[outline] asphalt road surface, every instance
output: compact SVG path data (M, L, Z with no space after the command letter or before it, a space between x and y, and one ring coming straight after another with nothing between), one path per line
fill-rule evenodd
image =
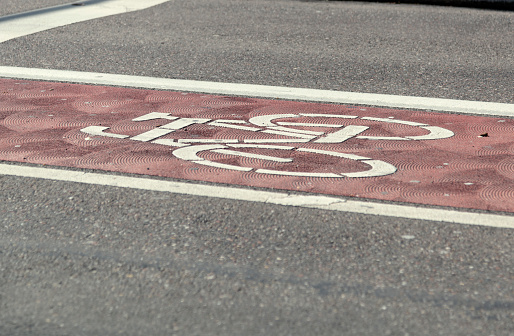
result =
M0 335L474 335L505 336L514 334L514 229L310 208L18 176L0 174ZM0 42L0 66L81 71L152 77L439 98L514 104L514 13L505 11L374 3L274 0L174 0L149 8L72 24ZM0 16L64 4L68 1L1 1ZM511 222L514 210L499 212L457 208L464 212L497 215ZM101 174L141 178L137 175L96 171ZM423 209L456 210L448 207L416 205ZM40 165L6 162L2 163L44 169ZM218 184L198 181L191 184L214 186ZM168 178L146 178L178 181Z

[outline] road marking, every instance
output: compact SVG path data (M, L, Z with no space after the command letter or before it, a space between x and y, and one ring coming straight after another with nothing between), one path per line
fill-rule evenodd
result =
M235 200L327 210L364 214L433 221L440 221L452 223L514 229L514 216L503 216L499 215L448 210L423 208L410 206L348 200L335 197L308 195L291 195L281 192L261 191L227 187L195 184L154 179L120 176L47 168L0 164L0 174L4 175L97 185L182 194L206 197L212 197Z
M392 95L335 91L285 87L245 84L212 82L148 77L86 72L84 72L0 66L0 77L93 84L138 88L172 90L219 94L235 95L251 97L272 98L336 103L370 105L375 106L441 111L497 116L514 117L514 104L486 102Z
M514 212L514 176L512 151L514 147L514 119L368 107L208 95L204 94L71 84L13 79L0 79L0 110L4 111L0 123L4 131L0 132L0 159L9 161L121 172L193 180L343 196L494 211ZM315 141L346 127L364 127L342 142L340 136L320 143ZM316 139L306 139L263 133L268 129L288 130L287 134L316 134ZM225 125L250 125L259 130L233 129ZM303 126L282 125L282 122L299 122ZM325 128L319 125L339 126Z
M72 4L61 5L2 17L0 19L0 43L23 36L67 25L113 15L131 12L148 8L168 1L170 0L92 0L88 1L83 1L81 6L76 6Z
M178 183L166 181L141 178L132 178L98 174L87 174L55 169L47 170L42 168L38 168L49 172L47 173L42 173L38 170L34 172L34 168L28 167L4 165L7 167L1 167L0 174L13 175L31 177L37 177L64 181L90 183L123 187L136 188L151 190L169 191L200 196L210 196L250 201L265 202L274 204L298 206L340 211L346 211L367 214L427 220L443 221L457 223L475 225L483 225L497 227L514 228L514 217L509 215L505 216L489 214L479 214L462 211L457 211L441 209L437 209L419 208L415 206L404 206L380 203L364 202L345 200L336 197L322 196L290 196L285 193L267 192L258 192L251 190L246 190L237 188L221 187L218 191L218 187L204 186L198 188L202 190L198 191L197 185L186 183ZM422 128L430 133L430 139L435 139L451 135L442 132L440 127L427 126L425 125L434 124L434 121L441 119L435 123L443 126L450 125L453 130L463 128L457 124L465 122L462 119L482 120L474 124L484 127L492 127L491 130L496 130L497 133L505 132L512 123L512 120L498 120L498 118L490 118L452 115L433 113L423 113L427 119L419 114L414 120L418 121L403 120L403 115L409 113L414 113L411 111L399 111L380 109L366 108L362 108L358 111L353 107L344 106L339 107L347 110L348 114L352 114L351 118L342 118L349 119L346 124L350 123L353 124L361 120L371 123L380 123L405 125L401 127L415 127ZM81 121L77 119L77 108L73 108L73 105L69 105L69 109L58 112L58 117L53 111L50 116L46 111L41 120L42 126L33 125L34 119L32 115L35 112L25 112L23 108L20 112L13 115L14 119L6 119L5 126L14 130L14 135L18 134L22 137L18 141L22 140L25 134L30 135L26 140L28 144L35 143L31 137L36 133L30 133L33 131L30 126L37 126L36 129L49 127L54 130L54 123L61 125L63 132L67 132L68 128L76 128L75 132L81 130L88 129L87 122L85 126ZM145 111L147 113L139 114L135 114L138 112L132 111L125 116L125 111L113 111L108 114L123 112L120 120L127 119L126 122L134 122L134 124L139 124L143 121L158 119L167 119L168 123L163 126L156 126L161 130L168 132L182 127L186 124L203 124L215 127L211 124L212 120L210 116L200 118L201 114L191 114L192 117L198 115L198 118L191 118L184 120L166 113ZM187 156L188 160L194 160L194 163L202 165L215 165L215 168L230 169L235 166L217 162L211 161L202 157L196 156L199 151L205 149L212 149L216 150L223 149L228 149L229 147L238 148L234 145L225 146L223 145L205 145L201 148L196 146L192 146L199 150L193 153L188 149L178 151ZM60 90L54 90L58 85L68 88L72 86L68 85L55 83L22 83L12 80L5 80L11 83L21 85L13 85L4 92L9 95L9 90L14 90L16 86L23 92L23 87L38 85L52 85L51 93L54 94ZM511 194L510 191L505 192L505 188L501 189L504 185L498 186L496 184L484 189L484 194L503 197L503 201L511 205L512 198L504 198ZM25 150L25 141L21 143L12 143L15 149L5 152L9 155L22 155L24 160L28 154L35 155L34 149L29 146ZM69 134L55 134L59 137L63 135L72 142L84 140L84 146L93 146L98 139L89 139L87 133L77 138L77 134L73 133ZM490 152L495 155L501 155L495 152L493 147L489 146L497 143L508 142L508 139L502 141L496 137L489 137L486 144L484 141L480 150L487 154ZM270 116L276 117L284 104L294 106L301 104L311 104L309 103L287 102L279 102L271 100L269 102L270 106L278 105L273 108L266 110L270 113L275 112ZM188 145L182 144L175 139L163 139L151 141L156 138L153 136L147 136L142 142L161 143L157 141L167 141L161 144L177 147L183 147ZM89 101L84 104L90 104L86 107L82 107L83 111L79 113L85 114L94 113L90 115L94 117L96 111L109 107L104 104L97 106ZM134 128L132 124L129 128L122 128L118 130L124 130L118 134L124 138L126 133L133 137L140 133L139 129L144 129L147 133L148 127ZM507 115L511 117L514 116L513 104L505 104L483 103L490 107L496 107L500 106ZM510 159L506 159L501 162L502 166L498 168L500 173L508 177L511 175L510 164ZM48 153L48 158L52 159L52 162L60 162L62 156L67 154L63 152L55 152L55 148L52 147ZM105 131L110 128L103 126L98 126L94 131L98 133L96 137L103 138L110 138L104 134L115 134L116 132ZM370 189L372 193L380 193L385 195L389 193L394 194L394 185L391 186L384 184L380 186L386 189L378 189L375 191ZM212 99L217 99L221 102L231 100L226 97L212 97L201 95L190 94L191 98L202 100L207 98ZM264 146L271 148L270 141L274 139L262 139L267 145L238 145L242 148L260 148L265 149ZM39 90L35 98L26 98L30 100L25 101L23 97L14 98L13 102L18 99L18 103L28 102L32 99L37 99L37 97L45 95L46 90ZM223 119L217 120L223 124L228 123L241 124L246 122L240 119L231 120L224 115ZM413 166L404 166L402 175L409 171L415 171L418 169L424 168L423 163L418 167L413 162ZM300 117L320 118L325 117L330 118L333 114L316 114L301 114ZM476 138L477 130L470 131L463 129L459 132L462 136L468 134L472 137L471 142ZM277 171L262 169L255 172L260 174L253 174L256 175L273 174ZM126 89L99 87L95 88L91 87L92 90L101 90L118 91ZM455 191L457 196L460 191L467 193L469 189L470 193L472 188L463 189L459 183ZM136 160L130 167L137 165L143 167L142 164L146 165L145 161L145 157L141 157L141 162ZM456 206L447 202L451 199L443 196L443 200L436 204L443 205L449 205ZM427 140L425 139L415 139L416 136L411 136L403 142L410 143L417 143L413 140ZM367 160L369 162L362 162L375 168L380 161ZM294 124L290 125L278 124L274 125L268 115L267 122L272 124L265 127L275 127L276 125L287 126L294 126ZM319 127L318 123L308 124L310 123L302 123L302 127L306 127L316 125L312 127ZM375 117L367 117L367 110L373 110ZM470 180L458 181L466 186L470 185ZM458 169L465 170L470 170L466 164L461 167L457 166ZM345 157L350 160L360 158L367 159L369 158L357 156L355 157ZM439 166L433 168L431 173L439 173ZM494 112L481 114L487 114L498 115L501 109ZM448 163L440 163L441 169L447 167ZM68 81L78 82L70 78L65 80L61 77L61 81ZM183 94L172 92L167 94L182 96ZM293 119L299 116L295 114L287 115ZM330 174L321 172L316 174L312 177L317 177L321 174ZM387 140L393 140L393 137L381 137ZM47 160L46 156L42 155L40 160ZM114 139L111 141L127 141L122 139ZM41 147L42 153L46 151L46 147ZM45 70L35 70L36 75L39 71L45 72ZM327 154L325 153L319 153L311 151L308 153ZM312 179L310 184L315 183L316 179ZM474 103L483 104L479 102L470 102L472 106ZM359 139L359 135L355 134L355 139ZM411 177L411 183L416 182ZM510 211L509 209L505 210L500 209L500 211ZM193 171L185 173L195 174ZM446 196L451 196L450 193L443 195ZM68 113L71 119L67 120ZM0 66L0 70L6 68ZM152 91L148 91L150 97ZM332 122L332 120L328 120L324 122ZM278 150L280 146L274 146ZM238 167L241 169L248 169L243 167ZM218 140L215 136L213 141ZM485 184L490 182L486 179ZM153 186L156 184L163 187ZM224 141L228 139L219 138ZM226 181L221 181L225 183L231 183ZM96 74L101 77L103 74ZM345 112L339 115L344 116ZM286 142L293 142L290 139ZM395 150L393 147L388 150ZM20 68L10 68L18 70ZM111 85L116 85L116 83L111 83ZM391 119L393 115L396 119ZM375 120L370 118L380 118ZM220 128L225 128L222 124ZM93 177L92 181L88 177ZM259 181L258 177L254 181ZM430 189L425 191L430 193ZM139 102L135 99L134 103ZM18 77L10 75L9 77ZM383 147L379 149L384 151ZM92 168L83 166L83 168ZM415 196L419 198L420 194ZM143 85L135 85L140 87ZM72 100L67 104L71 104ZM79 98L76 102L80 102ZM26 168L32 170L27 171ZM237 112L237 109L232 112ZM80 165L75 166L80 168ZM200 169L200 174L203 172ZM220 182L218 181L210 181L213 182ZM116 77L119 75L112 75ZM57 101L58 97L54 99ZM292 110L290 108L285 110ZM70 126L63 126L69 124ZM380 144L381 147L385 146ZM206 187L207 189L200 188ZM49 71L55 74L55 72ZM29 76L35 76L33 74ZM56 80L54 77L52 80ZM135 143L138 141L132 141ZM263 155L267 155L265 152ZM122 160L124 157L120 157ZM33 163L39 163L35 161ZM141 173L139 171L135 173ZM329 176L324 175L322 177ZM415 180L419 180L417 177ZM394 135L393 131L391 134ZM56 72L61 73L61 71ZM399 139L404 139L400 137ZM480 163L485 164L485 162Z
M421 136L396 137L382 136L357 136L370 128L366 126L338 125L344 129L327 135L312 142L330 144L341 143L354 137L358 139L389 140L432 140L449 138L455 136L452 131L442 128L421 123L402 120L371 117L361 117L360 119L419 127L429 131L429 134ZM360 161L372 167L366 171L334 174L335 173L287 172L278 170L262 169L255 170L256 173L290 176L307 177L328 177L332 178L351 177L355 178L385 176L397 172L396 167L386 162L344 153L316 149L296 148L300 152L308 152ZM243 167L206 160L198 156L199 152L211 150L217 153L284 163L294 161L290 159L286 159L269 156L226 150L227 146L213 145L196 145L173 151L173 155L181 159L213 167L248 172L254 170L249 167ZM131 120L138 121L164 118L166 119L176 119L172 122L130 138L132 140L147 142L194 124L201 124L211 121L211 119L199 118L181 118L171 117L168 113L151 112ZM276 125L272 121L276 119L284 119L301 117L301 115L291 114L274 114L252 117L247 121L254 125L268 128L268 130L262 130L262 133L305 138L309 141L326 133L322 132L296 129ZM168 145L174 146L178 143L186 147L185 143L237 143L240 139L227 139L198 138L194 139L178 139L177 142L173 141ZM103 132L108 128L101 126L89 126L80 130L89 135L123 139L129 136ZM243 139L246 143L256 141L275 142L271 139ZM223 123L212 122L207 125L225 127ZM324 114L325 119L340 116L338 115ZM313 126L317 127L321 124L301 123L305 126ZM289 140L280 140L295 143L297 139ZM166 144L157 140L152 143ZM262 148L261 145L253 148ZM274 147L279 150L279 145ZM320 113L315 116L319 118Z

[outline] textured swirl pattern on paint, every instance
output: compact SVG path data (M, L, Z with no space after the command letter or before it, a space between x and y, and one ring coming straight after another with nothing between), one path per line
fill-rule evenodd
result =
M514 212L514 119L472 116L379 108L220 96L190 93L0 79L0 159L30 163L93 169L213 182L404 202L510 212ZM174 117L204 120L176 130L171 129L159 137L161 144L152 143L153 139L138 141L129 138L173 123ZM210 166L178 158L172 153L180 147L217 143L227 151L219 152L204 150L195 153L199 158L215 164ZM425 136L430 130L403 123L394 123L395 119L448 129L454 136L436 140L413 140L375 139L366 137L394 137ZM395 166L397 171L386 176L364 177L326 177L332 174L365 171L371 167L367 160L377 160ZM309 138L308 134L328 134L354 125L370 127L349 139L329 143L315 142L318 136ZM295 115L272 120L277 130L284 133L262 132L271 129L251 123L249 119L268 115ZM103 132L125 136L118 138L83 133L81 129L90 126L102 127ZM151 112L161 113L169 118L139 121L132 120ZM322 151L357 156L361 159L351 159L323 154ZM252 168L248 171L224 169L222 164ZM291 175L262 173L259 169L292 173ZM293 162L273 161L272 157L293 160ZM299 152L298 147L319 152ZM230 150L254 155L236 155ZM294 173L313 173L300 177ZM223 125L211 124L219 119ZM277 150L271 146L284 146Z

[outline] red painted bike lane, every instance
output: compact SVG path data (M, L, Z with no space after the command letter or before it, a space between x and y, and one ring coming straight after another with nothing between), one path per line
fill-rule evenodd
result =
M148 90L4 79L0 79L0 160L131 173L259 187L424 204L514 212L514 119L471 116L380 108L208 95L192 93Z

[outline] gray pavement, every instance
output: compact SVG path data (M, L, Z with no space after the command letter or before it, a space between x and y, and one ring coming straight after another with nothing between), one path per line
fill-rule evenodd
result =
M1 217L2 307L0 313L1 335L112 335L116 334L243 335L339 334L350 335L510 335L514 305L512 298L512 230L474 227L451 224L312 210L129 190L2 177Z
M173 2L138 12L80 23L5 42L0 51L2 65L63 69L200 80L313 88L359 92L365 92L512 103L513 47L512 13L461 8L361 3L276 1L208 1Z
M0 335L432 335L511 335L514 328L514 234L512 230L354 214L96 186L0 176ZM203 80L514 103L511 84L514 77L514 14L510 12L424 6L339 2L196 0L173 1L147 10L95 20L23 37L0 44L0 65L76 70Z

